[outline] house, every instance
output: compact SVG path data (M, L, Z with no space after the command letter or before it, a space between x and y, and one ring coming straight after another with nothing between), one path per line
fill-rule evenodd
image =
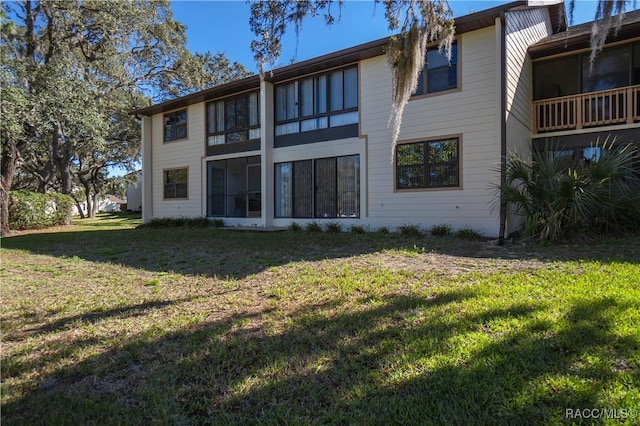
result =
M142 211L142 171L140 170L135 173L135 183L129 183L126 188L127 210L130 211Z
M627 140L638 139L638 38L637 11L627 15L631 17L594 65L601 77L585 77L582 60L587 49L582 28L567 30L562 1L516 1L455 19L456 35L451 64L434 48L427 52L427 62L419 87L405 109L397 147L392 153L389 120L391 108L391 74L384 51L388 39L381 39L277 69L261 78L254 76L136 111L142 122L143 168L143 222L162 217L222 217L227 225L282 226L297 223L336 221L347 227L353 225L394 228L408 223L426 227L447 223L455 229L468 226L489 236L501 236L519 226L519 218L494 211L491 206L503 177L500 163L511 152L525 153L550 141L588 148L594 136L611 131L620 132ZM626 45L630 80L608 81L609 68ZM562 62L576 54L578 80Z

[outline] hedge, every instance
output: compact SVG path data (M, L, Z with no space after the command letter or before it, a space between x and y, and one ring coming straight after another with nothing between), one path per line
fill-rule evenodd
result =
M11 191L9 195L9 224L10 228L15 230L38 229L59 225L64 225L69 223L71 209L74 204L73 200L69 195L54 193L40 193L24 191Z

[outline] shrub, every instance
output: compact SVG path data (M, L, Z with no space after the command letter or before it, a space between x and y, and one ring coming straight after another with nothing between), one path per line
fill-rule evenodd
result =
M460 239L472 241L480 241L484 239L483 235L477 231L469 227L466 227L456 231L455 236Z
M224 220L220 218L216 218L211 221L212 226L216 228L220 228L225 226Z
M422 232L419 226L417 225L410 224L406 224L399 227L399 229L400 233L404 236L408 236L412 237L417 236L421 236Z
M321 225L314 221L314 222L308 222L305 228L308 233L320 233L322 232L322 228Z
M506 186L498 189L494 209L513 207L516 213L524 216L524 235L538 240L555 242L580 236L594 236L605 233L621 233L635 230L640 220L640 181L634 167L639 155L638 148L629 145L617 147L607 140L602 145L600 158L593 161L576 161L571 158L536 152L532 154L533 162L529 163L516 155L509 157L506 166Z
M197 218L157 218L153 219L147 223L140 226L140 227L151 228L174 228L178 227L195 228L207 228L212 225L216 227L224 226L224 221L221 219L214 219L212 223L207 217L199 217Z
M302 226L299 224L295 222L291 222L288 229L293 232L298 232L302 231Z
M352 225L350 228L350 232L354 234L362 234L366 233L366 231L364 227L359 225Z
M389 229L385 226L381 226L383 227L378 228L376 232L380 234L389 234Z
M435 225L430 228L430 234L433 236L442 237L447 236L451 233L451 229L450 225L446 224L441 224L439 225Z
M24 191L11 191L9 195L9 224L10 228L19 230L32 229L39 229L53 226L69 224L70 220L71 209L74 204L73 200L69 195L54 193L46 193L48 194Z
M338 222L331 221L331 222L326 223L325 228L326 232L329 233L340 233L342 230L342 225Z

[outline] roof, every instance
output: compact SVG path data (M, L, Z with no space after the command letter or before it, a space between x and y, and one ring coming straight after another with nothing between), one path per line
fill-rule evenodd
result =
M570 27L566 30L549 36L541 40L529 48L530 55L533 59L574 50L589 48L590 44L591 34L594 22L588 22L583 24ZM640 9L625 13L622 17L618 31L611 30L607 38L606 43L634 38L640 36Z
M383 38L331 53L266 72L264 77L265 81L273 83L352 63L384 54L389 38ZM549 7L553 31L564 31L566 27L564 8L564 3L558 0L540 1L533 1L519 0L500 5L492 8L454 18L455 32L459 34L493 26L496 18L506 11L518 8L528 7L532 5ZM224 84L202 91L137 110L133 112L137 115L149 116L159 113L185 107L189 105L222 97L235 93L260 88L260 78L258 74L244 79Z

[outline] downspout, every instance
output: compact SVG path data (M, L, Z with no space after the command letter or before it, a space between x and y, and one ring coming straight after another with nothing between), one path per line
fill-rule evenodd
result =
M506 113L507 97L506 82L506 14L504 10L500 14L501 33L500 36L500 81L501 85L500 102L500 188L500 219L499 228L498 245L504 245L505 237L507 210L503 197L502 190L506 185L506 167L507 145L506 136L507 132Z

